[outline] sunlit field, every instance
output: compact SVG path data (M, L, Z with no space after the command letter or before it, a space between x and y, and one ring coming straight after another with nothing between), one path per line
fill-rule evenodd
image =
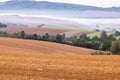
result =
M82 55L77 55L57 54L34 54L25 53L27 54L10 53L2 54L4 53L0 52L0 79L3 80L119 80L120 78L120 69L119 64L120 66L119 60L120 62L120 57L118 56L100 56Z
M0 0L0 80L120 80L120 0Z
M67 47L65 50L68 50L64 52L65 45L58 44L57 43L43 42L42 43L38 41L28 40L13 39L5 38L0 38L0 80L119 80L120 78L120 57L118 56L107 55L99 56L90 55L90 53L86 52L85 51L85 50L90 52L91 50L91 52L94 50L83 49L75 47L66 46ZM49 49L55 47L54 48L56 47L56 50L55 52L54 49ZM63 50L63 53L58 51L57 50ZM71 49L76 53L72 53L72 51L69 50ZM40 50L44 48L45 52ZM49 55L49 50L52 50ZM61 47L58 47L56 46L58 45ZM50 48L47 47L47 45L50 47ZM51 52L53 51L53 55ZM75 49L76 51L76 52L74 51ZM71 52L70 54L69 51Z
M96 37L94 36L100 37L101 33L102 32L96 32L94 33L89 34L87 35L91 38ZM107 36L108 35L114 34L111 32L107 32Z

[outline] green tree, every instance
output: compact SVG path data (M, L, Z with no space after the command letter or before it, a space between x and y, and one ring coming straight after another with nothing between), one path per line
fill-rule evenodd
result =
M100 36L100 37L102 40L106 40L107 38L108 37L106 32L104 31L103 31Z
M49 41L49 37L50 37L48 33L46 33L45 36L46 36L46 40Z
M107 39L107 40L111 41L115 41L116 39L113 34L112 34L108 36Z
M108 51L109 51L111 47L111 42L109 41L104 41L101 47L103 49L101 50Z
M92 41L100 41L100 38L98 36L94 36L92 39Z
M115 36L120 36L120 32L118 31L116 31L115 34Z
M20 34L20 38L25 38L26 34L24 31L21 31Z
M57 35L56 36L56 42L62 43L64 38L64 36L59 34Z
M0 23L0 28L4 28L8 26L5 24Z
M38 40L38 35L37 34L33 34L32 36L34 40Z
M75 40L73 44L73 45L83 47L84 43L85 45L86 40L84 38L80 38L80 39Z
M85 41L90 41L90 37L86 37L88 36L85 34L81 35L80 38L87 40Z
M42 36L42 40L47 41L51 41L49 40L50 36L47 32L46 34Z
M99 50L101 46L101 43L98 41L91 41L92 45L93 45L92 49L94 49Z
M112 44L111 50L113 54L120 54L120 41L114 41Z

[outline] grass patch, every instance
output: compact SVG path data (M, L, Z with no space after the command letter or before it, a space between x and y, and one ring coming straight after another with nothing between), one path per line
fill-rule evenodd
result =
M64 30L73 31L86 32L93 32L90 30L86 30L75 28L70 28L62 26L47 26L47 28L59 30Z
M61 30L65 30L72 31L70 30L75 31L80 31L78 29L70 28L51 28L54 29Z
M92 33L87 36L91 38L92 38L96 36L100 37L101 33L102 32L94 32L96 33ZM108 35L114 34L111 32L107 32L107 36Z
M120 39L120 36L115 37L118 39Z

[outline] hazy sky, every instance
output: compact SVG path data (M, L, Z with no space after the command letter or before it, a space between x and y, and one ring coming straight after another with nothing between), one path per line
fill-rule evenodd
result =
M47 1L58 2L71 3L79 4L88 5L96 6L101 7L111 7L115 6L116 7L120 7L120 0L36 0L39 1ZM8 1L6 0L0 0L1 2Z

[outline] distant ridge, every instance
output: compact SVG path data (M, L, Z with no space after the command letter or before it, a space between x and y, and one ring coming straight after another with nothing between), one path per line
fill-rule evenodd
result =
M0 9L12 9L10 10L14 9L12 10L19 9L45 9L49 10L47 9L60 10L77 10L81 11L90 10L105 11L112 11L116 12L120 11L120 7L116 7L106 8L96 7L83 5L73 4L63 3L51 2L45 1L41 1L37 2L39 1L29 0L12 0L5 2L1 2L0 5Z
M92 6L82 5L76 4L62 3L54 2L42 1L26 0L9 0L11 1L1 2L0 3L0 12L4 14L4 13L7 14L11 13L16 14L25 14L29 15L27 14L36 15L48 15L52 16L67 17L82 18L95 18L93 19L98 18L120 18L120 7L115 7L105 8Z

